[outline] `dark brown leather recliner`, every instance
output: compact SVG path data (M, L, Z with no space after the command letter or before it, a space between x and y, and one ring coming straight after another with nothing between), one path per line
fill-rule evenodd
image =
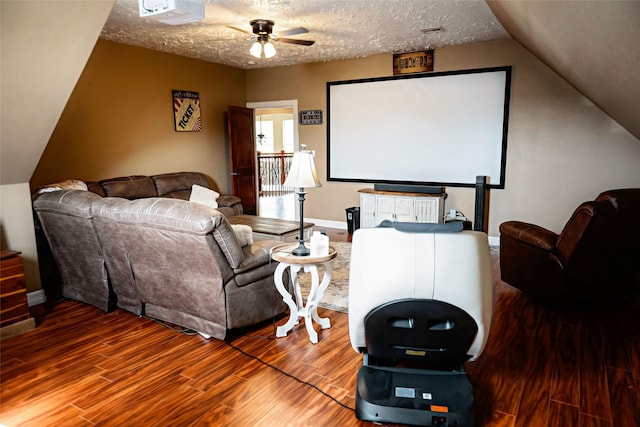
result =
M640 213L640 189L622 189L603 192L595 200L582 203L575 211L559 235L538 225L515 221L504 222L500 226L500 263L502 280L533 298L542 302L558 305L577 303L604 297L614 297L640 291L640 228L628 219Z

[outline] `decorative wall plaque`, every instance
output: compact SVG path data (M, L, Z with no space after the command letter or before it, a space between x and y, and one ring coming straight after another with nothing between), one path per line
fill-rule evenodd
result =
M323 110L301 110L299 113L299 123L302 125L323 124Z
M200 132L202 128L200 107L199 94L198 92L190 92L188 91L172 90L173 98L175 131L180 132Z
M397 54L393 54L393 75L425 72L433 71L434 62L433 61L433 49L421 52L417 52Z

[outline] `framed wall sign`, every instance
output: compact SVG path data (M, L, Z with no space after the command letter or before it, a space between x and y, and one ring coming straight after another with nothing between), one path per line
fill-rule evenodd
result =
M397 54L393 54L393 74L395 75L433 71L433 49L421 52L417 52Z
M175 131L180 132L200 132L202 129L199 94L198 92L194 92L178 90L172 90L173 97L174 119L175 127Z
M302 125L323 124L323 110L303 110L299 112L299 123Z

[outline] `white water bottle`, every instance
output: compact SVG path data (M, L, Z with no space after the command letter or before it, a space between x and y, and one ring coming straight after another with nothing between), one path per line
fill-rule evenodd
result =
M314 257L329 256L329 237L323 234L318 231L314 231L311 237L310 242L311 246L310 251L310 256Z

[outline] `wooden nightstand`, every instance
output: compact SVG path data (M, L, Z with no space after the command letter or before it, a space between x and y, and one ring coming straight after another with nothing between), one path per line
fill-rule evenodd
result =
M0 325L1 337L3 338L30 330L35 328L35 321L30 315L27 298L23 262L20 252L8 250L2 250L0 253Z

